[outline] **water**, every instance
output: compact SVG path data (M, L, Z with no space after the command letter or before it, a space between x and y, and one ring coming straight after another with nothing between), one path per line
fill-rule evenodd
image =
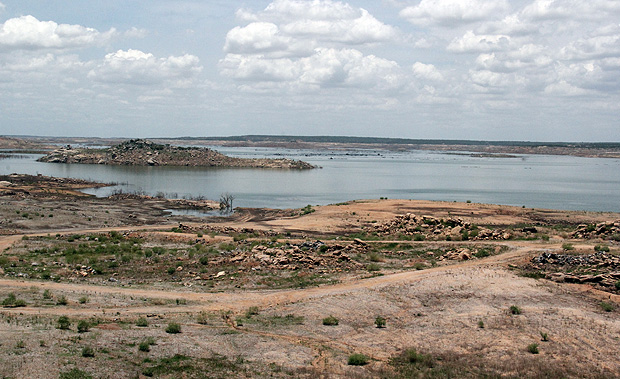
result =
M400 152L370 151L328 152L323 151L243 148L216 148L225 154L243 157L286 157L303 160L322 167L321 169L301 171L254 169L223 169L184 167L142 167L39 163L34 160L40 156L31 155L0 160L0 174L20 173L79 178L107 182L117 182L120 186L88 190L93 195L106 196L119 187L126 191L143 191L149 194L165 193L188 197L204 196L217 201L223 192L235 195L234 206L284 208L298 208L310 204L314 205L336 203L355 199L390 198L478 202L542 208L620 212L620 160L561 156L523 155L516 158L481 158L437 152L418 151Z

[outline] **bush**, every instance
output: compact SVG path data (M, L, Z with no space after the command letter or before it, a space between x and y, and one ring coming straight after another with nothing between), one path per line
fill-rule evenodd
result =
M177 323L169 323L166 329L165 328L166 333L172 334L176 334L181 333L181 326Z
M197 323L203 325L209 324L208 323L209 318L207 312L203 311L202 311L198 314L197 319Z
M510 313L514 315L518 315L522 313L522 311L518 306L514 305L512 305L509 309Z
M173 275L176 271L177 270L173 267L170 267L167 269L167 273L171 275Z
M328 326L336 326L339 324L339 320L336 318L330 315L330 316L325 318L322 320L322 324Z
M608 246L604 245L596 245L594 248L595 251L600 252L609 252L610 250L610 248Z
M150 351L150 344L146 341L144 341L140 343L138 347L139 349L139 351L148 352Z
M77 326L77 329L79 333L89 332L90 325L89 322L84 320L80 320Z
M93 377L84 371L80 370L76 368L73 368L73 369L67 372L60 373L59 378L60 379L93 379Z
M375 324L377 328L385 328L386 326L386 319L381 316L377 316L375 320Z
M538 354L539 352L538 345L537 343L533 343L529 345L528 346L527 348L529 352L533 354Z
M209 261L208 257L206 256L201 256L199 260L200 264L204 265L208 265Z
M481 319L479 322L478 320L478 328L482 328L481 329L485 327L484 323Z
M249 307L245 314L246 319L247 318L251 318L254 315L258 315L259 313L259 307L255 306L250 306L252 307Z
M86 304L89 300L89 298L85 296L83 296L79 298L79 303L82 304Z
M60 297L57 301L57 305L67 305L68 303L68 301L64 295Z
M620 290L620 280L615 283L615 288L619 290Z
M434 362L433 358L429 355L419 353L414 349L410 349L405 351L404 356L407 363L424 366L430 368L434 367Z
M81 353L82 357L94 357L95 355L94 349L92 347L88 346L87 346L83 348Z
M574 246L572 244L568 243L564 243L562 246L562 249L566 251L569 251L574 249Z
M22 299L17 299L14 293L10 293L2 302L2 306L7 307L22 307L26 306L26 302Z
M608 303L603 301L603 302L600 303L601 308L606 312L611 312L616 308L612 305L614 304Z
M51 291L49 289L45 289L43 293L43 299L44 299L48 300L52 298Z
M139 317L137 321L136 322L136 326L141 327L146 327L148 326L148 322L146 318L142 317L140 319Z
M57 328L63 330L68 330L70 327L71 323L68 317L66 316L62 316L58 318L57 323Z
M349 356L348 361L348 365L361 366L368 364L369 359L368 358L368 357L362 354L357 354L357 353Z
M544 332L540 332L541 338L541 340L545 342L549 341L548 337L548 333Z

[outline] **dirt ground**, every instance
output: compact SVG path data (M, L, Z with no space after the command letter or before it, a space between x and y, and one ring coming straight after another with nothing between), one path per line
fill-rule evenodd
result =
M570 234L578 225L620 220L619 214L557 211L477 204L398 200L368 200L293 210L238 209L232 216L204 218L167 215L162 199L126 199L118 201L73 196L27 196L9 195L0 197L0 251L0 376L7 378L132 378L141 377L184 378L273 377L341 378L470 377L620 377L620 297L617 291L590 284L571 284L524 276L520 268L542 253L571 249L592 252L595 245L608 247L610 256L618 256L620 247L615 239L577 240ZM420 228L412 236L400 231L385 235L376 232L406 213L431 216L448 225L453 218L477 225L469 231L486 228L512 234L510 239L477 240L473 238L438 239L448 234ZM306 254L314 260L304 266L293 261L279 266L270 259L280 253ZM331 281L291 281L265 287L258 282L302 275ZM110 247L112 239L118 248L104 260L96 258L97 248ZM103 274L75 274L94 265L102 265ZM357 365L353 354L363 354L366 360ZM338 320L336 325L324 325L329 315ZM470 252L450 259L453 250ZM70 321L66 329L60 327L63 315ZM343 264L328 259L347 255ZM87 259L78 255L79 249L89 250ZM44 279L42 268L53 274ZM167 253L148 255L165 248Z

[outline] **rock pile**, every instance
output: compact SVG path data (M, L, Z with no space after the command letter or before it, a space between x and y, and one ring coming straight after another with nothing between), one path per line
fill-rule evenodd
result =
M617 290L616 285L620 279L620 257L618 256L603 252L595 252L597 253L586 255L577 255L548 253L544 253L536 257L532 258L531 262L534 269L540 270L545 268L545 265L550 265L576 267L587 271L593 271L595 274L576 274L561 272L550 273L546 275L547 278L557 282L580 283L584 283L597 284L601 286Z
M582 224L578 226L576 231L572 233L572 237L582 239L601 238L605 239L609 238L613 239L620 240L620 219L615 221L602 222L597 224Z
M375 227L376 232L380 235L386 235L401 234L415 237L420 235L423 239L440 240L507 240L513 237L511 233L504 230L493 230L476 226L459 218L449 218L445 219L428 216L417 216L410 213L403 215L398 215L393 220L380 224Z
M246 265L254 268L257 267L282 270L316 269L319 268L337 271L362 266L361 264L352 260L350 255L359 254L364 254L366 251L365 247L358 245L343 246L341 245L326 245L319 241L313 243L307 242L298 245L294 244L289 244L279 247L270 247L262 245L254 246L250 251L234 251L230 257L226 257L210 262L215 265L223 264Z

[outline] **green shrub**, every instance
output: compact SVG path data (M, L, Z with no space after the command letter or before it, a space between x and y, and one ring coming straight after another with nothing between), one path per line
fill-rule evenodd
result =
M43 299L44 299L48 300L52 298L52 295L50 290L49 289L45 289L43 293Z
M540 334L541 336L541 340L545 342L549 341L548 337L548 333L544 332L541 331Z
M330 315L330 316L325 318L322 320L322 324L328 326L335 326L339 325L339 320L336 318Z
M93 377L86 372L76 368L74 368L69 371L61 373L60 372L59 379L93 379Z
M615 288L618 290L620 290L620 280L615 283Z
M574 246L570 243L565 243L562 245L562 249L566 251L574 250Z
M245 315L246 318L250 318L255 315L258 315L259 313L259 307L255 306L250 306L252 307L249 307L245 314Z
M71 323L68 317L66 316L60 316L57 321L57 328L63 330L68 330L70 327Z
M206 256L201 256L199 260L200 264L204 265L208 265L209 261L208 257Z
M521 308L515 305L511 305L513 306L510 306L509 310L512 315L520 315L522 312Z
M85 296L83 296L78 299L80 300L78 300L80 304L87 304L85 303L89 302L89 298Z
M176 268L174 267L170 267L167 269L167 273L170 275L172 275L176 272Z
M89 346L85 346L82 350L81 354L83 358L84 357L94 357L95 355L94 349L93 348Z
M533 354L538 354L539 352L538 345L537 343L533 343L529 345L528 346L527 348L529 352Z
M595 251L600 252L609 252L610 250L610 248L608 246L604 245L596 245L594 248Z
M136 322L136 326L141 327L146 327L148 326L148 322L146 318L142 317L140 317Z
M348 365L361 366L365 365L369 363L369 359L366 355L356 353L349 356L348 361Z
M601 308L606 312L611 312L616 308L612 305L614 304L608 303L603 301L603 302L600 303Z
M481 319L479 322L478 320L478 328L482 328L481 329L485 327L484 323Z
M375 324L377 328L385 328L386 326L386 320L385 318L381 316L377 316L375 320Z
M17 299L14 293L10 293L2 302L2 306L7 307L22 307L26 306L26 302L22 299Z
M424 366L430 368L434 367L434 362L433 358L429 355L419 353L414 349L409 349L405 351L404 356L407 363Z
M58 305L67 305L68 303L68 301L64 295L59 298L58 297L57 304Z
M198 314L197 319L197 323L203 325L209 324L208 323L209 319L207 312L203 311L202 311Z
M181 326L177 323L169 323L166 329L165 328L166 333L173 334L181 333Z
M79 333L84 333L89 331L90 327L90 325L88 321L84 320L81 320L78 322L77 329Z
M148 352L150 351L150 344L148 342L144 341L140 343L138 347L139 349L139 351Z

